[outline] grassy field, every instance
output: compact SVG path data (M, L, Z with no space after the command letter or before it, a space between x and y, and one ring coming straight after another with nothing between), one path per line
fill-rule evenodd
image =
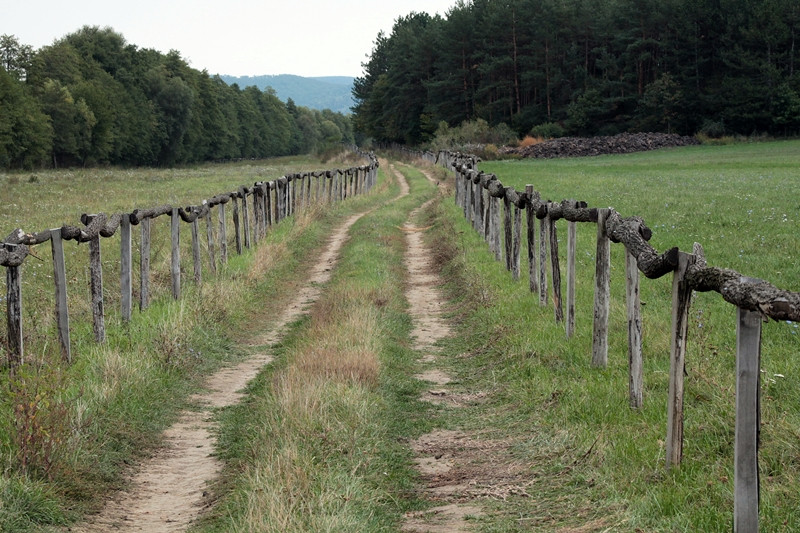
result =
M554 324L552 307L541 308L524 280L515 284L450 202L434 213L442 228L435 237L438 248L450 249L445 266L454 298L461 302L461 332L449 347L454 372L459 372L464 389L490 391L491 403L452 415L472 429L498 428L516 443L520 461L529 461L536 480L529 492L536 496L498 504L495 516L481 520L481 531L556 530L597 522L597 530L644 531L730 531L733 511L733 467L735 310L717 294L695 294L690 316L690 337L687 358L685 449L683 466L668 472L664 469L669 349L671 279L642 280L645 375L645 407L637 412L627 405L627 370L623 248L612 245L612 295L609 367L603 371L590 368L595 229L591 224L578 227L577 335L567 343L562 326ZM800 143L794 141L714 147L694 147L620 156L544 161L501 161L481 163L480 170L495 173L505 185L521 189L532 183L545 199L583 199L592 207L613 207L624 216L641 215L654 232L652 243L660 251L676 245L688 252L696 240L704 245L710 265L737 269L745 275L763 278L789 290L800 290L799 236L800 204L795 193L800 162ZM793 531L800 528L800 510L796 496L800 487L800 389L794 381L800 376L800 335L796 324L765 323L762 360L761 513L763 531ZM566 226L560 221L560 239L565 246Z
M213 279L204 263L204 285L184 284L184 299L172 301L169 291L169 267L168 222L158 219L153 236L153 274L154 298L151 308L141 314L136 310L130 323L122 324L117 313L114 279L118 277L118 247L114 238L104 240L104 269L106 273L107 344L100 346L92 342L88 305L87 247L72 244L66 247L74 365L61 365L52 325L52 285L48 245L38 247L23 266L23 306L27 364L12 375L4 368L0 375L0 531L41 531L68 523L97 506L108 492L123 485L127 466L148 455L159 444L158 435L187 404L187 397L213 369L245 356L233 333L247 331L257 310L262 324L273 319L263 305L264 300L279 304L303 279L298 276L341 214L336 208L317 210L290 218L274 228L258 248L238 256L230 245L230 263ZM290 171L352 166L353 162L324 163L311 159L285 159L273 161L175 170L103 170L3 175L0 179L0 216L8 234L16 226L32 232L65 223L76 224L81 212L115 212L172 203L185 206L256 181L273 179ZM182 251L184 273L192 271L189 249ZM0 314L5 324L5 305Z
M245 402L220 412L219 455L227 463L223 481L216 487L219 503L196 531L398 531L403 512L433 505L420 499L407 442L434 428L460 428L475 438L501 442L527 476L524 491L481 499L486 513L469 521L482 532L543 531L730 531L732 522L735 310L716 294L697 294L692 304L687 365L684 464L668 472L664 469L671 279L643 280L645 406L640 412L628 408L623 249L613 244L609 366L605 370L591 369L592 296L596 229L589 223L578 227L577 333L568 343L550 307L541 307L525 281L514 282L463 218L450 196L432 205L419 225L433 226L427 235L446 280L457 333L444 344L440 364L456 379L451 385L482 399L457 408L418 401L424 386L411 376L420 369L408 338L411 330L404 294L402 221L434 190L419 174L406 168L413 194L358 221L322 298L307 317L296 322L277 348L277 360L250 385ZM222 276L174 303L169 296L165 222L154 268L164 273L154 307L123 326L111 311L108 345L100 348L91 343L89 322L75 333L77 362L67 370L54 363L52 325L47 323L52 290L47 282L49 249L37 252L45 261L28 260L23 275L33 305L24 316L32 324L31 358L44 363L13 378L0 373L0 531L45 531L70 522L97 503L99 495L122 484L125 465L152 451L158 436L208 371L249 353L230 333L239 330L243 339L292 293L313 251L343 216L386 201L398 193L383 171L376 196L288 220L273 232L261 252L234 256ZM652 243L658 250L704 244L709 264L733 269L799 291L800 209L794 173L800 166L800 141L713 147L694 147L648 153L567 160L484 162L480 167L520 190L530 182L548 199L582 199L593 207L615 207L623 216L640 215L653 230ZM164 203L191 204L223 191L299 168L325 168L320 162L291 160L267 165L214 166L173 171L40 173L0 175L0 228L36 230L76 221L81 212L125 210ZM795 324L765 323L762 364L761 513L762 531L800 531L800 386L800 334ZM22 470L19 465L19 407L33 401L41 405L42 426L30 425L39 445L39 461ZM73 271L72 299L88 299L87 275L82 265ZM68 264L85 265L86 246L75 246ZM108 268L115 268L113 247L108 247ZM164 197L179 188L186 196Z

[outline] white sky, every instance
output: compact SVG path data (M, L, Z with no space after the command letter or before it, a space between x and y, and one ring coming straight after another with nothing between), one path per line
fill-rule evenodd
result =
M349 0L8 0L0 0L0 34L15 35L21 43L38 49L86 25L105 27L109 26L124 36L129 44L161 51L178 50L193 68L215 74L244 75L361 76L361 64L370 53L379 30L390 33L394 20L413 11L444 15L457 0L380 0L373 2Z

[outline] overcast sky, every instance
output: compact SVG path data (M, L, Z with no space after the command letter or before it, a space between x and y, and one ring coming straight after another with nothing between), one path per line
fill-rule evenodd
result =
M215 74L243 75L290 74L305 76L358 76L362 74L361 64L372 49L375 38L380 30L390 33L394 20L413 11L444 15L457 0L390 0L370 2L349 0L0 0L0 34L14 34L21 43L38 49L86 25L105 27L110 26L139 48L152 48L165 53L172 49L178 50L193 68Z

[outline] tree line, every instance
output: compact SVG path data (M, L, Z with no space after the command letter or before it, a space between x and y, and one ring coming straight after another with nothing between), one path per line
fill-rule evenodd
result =
M124 37L112 29L87 26L35 51L11 35L0 35L0 168L22 168L96 165L161 166L216 160L269 157L321 151L343 142L353 142L353 130L349 116L327 110L321 111L296 106L290 98L285 104L271 91L225 84L219 77L194 69L174 50L166 54L127 43Z
M415 12L397 19L389 36L380 32L353 88L355 128L378 141L414 144L428 141L442 122L452 125L483 118L492 126L505 123L522 136L532 130L577 135L612 134L629 131L655 131L688 134L703 132L709 135L765 133L790 136L800 132L800 79L797 74L796 38L800 27L800 3L790 0L460 0L442 17Z

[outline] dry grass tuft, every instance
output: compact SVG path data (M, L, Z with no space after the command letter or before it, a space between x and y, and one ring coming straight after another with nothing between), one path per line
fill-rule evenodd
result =
M255 251L254 258L246 276L247 281L253 283L262 280L265 274L272 270L288 256L289 250L285 241L273 242L263 243L258 246Z
M324 346L314 346L299 355L292 370L311 377L322 377L329 380L361 384L370 387L376 387L378 382L379 366L375 352L362 347L344 348Z
M541 137L537 136L536 137L528 135L518 142L518 148L523 148L531 146L536 145L545 141L545 139Z

